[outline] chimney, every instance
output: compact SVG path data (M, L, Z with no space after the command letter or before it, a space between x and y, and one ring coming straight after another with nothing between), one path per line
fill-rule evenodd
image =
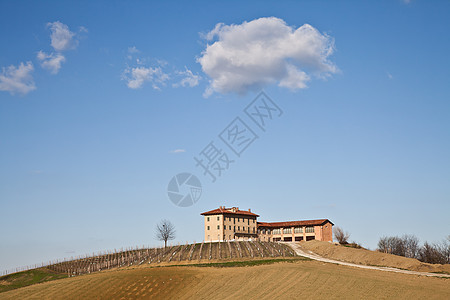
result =
M251 212L251 209L248 209L248 212Z

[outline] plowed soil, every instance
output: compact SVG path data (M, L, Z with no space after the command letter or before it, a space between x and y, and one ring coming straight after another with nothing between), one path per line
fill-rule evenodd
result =
M450 299L450 279L434 278L360 269L314 261L295 261L248 267L233 267L225 268L184 266L166 267L144 267L106 271L43 283L6 292L0 294L0 299L162 299L337 299Z

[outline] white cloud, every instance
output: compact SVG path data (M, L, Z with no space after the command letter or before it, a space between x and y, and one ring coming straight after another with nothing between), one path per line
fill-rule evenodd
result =
M62 51L76 48L78 44L78 40L75 37L75 33L71 32L68 26L58 21L50 23L48 23L47 26L50 27L51 33L51 46L57 51ZM83 31L88 31L83 26Z
M128 47L128 53L134 54L135 53L139 53L140 51L134 46L132 47Z
M39 51L37 55L38 60L41 62L41 67L48 70L53 74L57 74L59 71L61 67L62 63L64 63L66 59L65 58L61 53L56 53L47 54L43 51Z
M6 68L3 67L0 76L0 91L6 91L13 95L17 93L25 95L31 91L36 89L35 83L31 74L34 69L33 65L30 61L25 64L22 61L18 67L12 65Z
M185 65L185 71L176 71L176 74L184 77L177 83L175 83L171 86L176 87L194 87L198 85L201 77L198 75L193 74L191 70L189 70Z
M142 87L145 82L150 82L154 89L160 90L160 86L165 84L165 81L169 80L169 75L163 72L160 67L151 68L153 67L145 67L143 66L141 67L128 68L124 71L122 79L127 81L127 86L132 89L137 89Z
M387 72L387 76L391 81L393 79L393 75L391 73Z
M183 153L187 151L184 149L176 149L169 152L174 154Z
M197 60L201 65L203 70L210 78L210 85L205 92L206 97L213 92L226 93L232 92L243 94L250 90L259 89L267 85L276 83L280 86L294 90L307 87L306 83L313 77L326 77L338 71L337 67L327 59L334 52L334 41L327 34L322 34L308 23L296 29L289 26L281 19L273 17L258 19L238 25L231 25L217 24L214 29L204 36L209 40L217 39L214 43L208 45Z
M59 71L62 65L66 60L65 56L60 52L67 50L76 48L78 44L77 35L73 32L70 31L68 26L58 21L54 22L47 23L47 25L51 31L51 45L56 52L53 52L48 54L42 51L38 51L37 57L40 62L42 68L49 70L53 74L57 74ZM79 26L79 33L86 33L89 31L83 26Z

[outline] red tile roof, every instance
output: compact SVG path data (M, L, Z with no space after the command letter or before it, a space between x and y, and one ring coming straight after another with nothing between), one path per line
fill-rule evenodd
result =
M283 227L307 226L315 226L322 225L327 222L332 223L330 224L334 225L332 222L327 219L319 219L315 220L308 220L298 221L278 222L257 222L258 227L270 227L274 228Z
M259 215L248 211L239 210L238 208L230 208L220 207L220 208L209 211L200 214L203 215L211 215L224 214L243 215L250 216L259 217Z

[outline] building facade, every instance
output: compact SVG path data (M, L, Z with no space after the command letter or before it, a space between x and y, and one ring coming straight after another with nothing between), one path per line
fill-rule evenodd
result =
M221 206L217 209L202 213L205 223L205 241L241 240L256 239L257 237L257 218L259 215L252 213L250 209L246 211L239 210L239 207L226 208Z
M250 209L246 211L241 210L237 207L227 208L220 206L219 208L203 213L205 225L205 241L245 240L276 241L307 241L311 240L332 241L332 229L333 223L327 219L307 220L283 222L257 222L259 215L252 213Z
M260 241L307 241L311 240L332 241L332 229L333 223L327 219L319 219L317 220L308 220L284 222L274 222L270 223L264 222L258 222L258 236Z

